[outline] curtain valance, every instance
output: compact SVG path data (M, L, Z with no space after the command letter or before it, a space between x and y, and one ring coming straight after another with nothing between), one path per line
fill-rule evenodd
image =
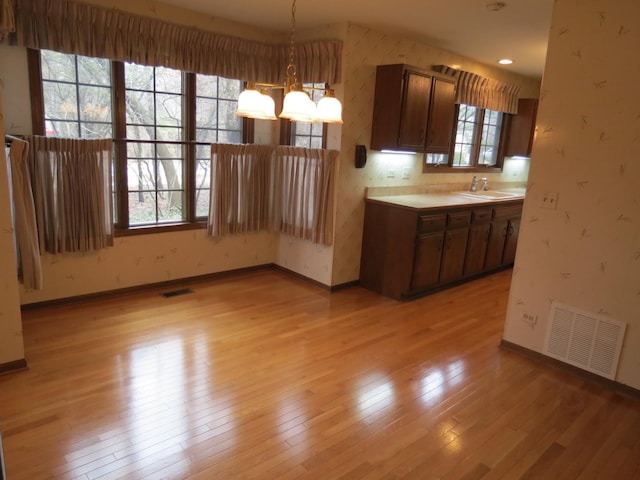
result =
M520 87L516 85L510 84L462 70L454 69L445 65L436 65L432 67L436 71L453 76L457 79L456 103L471 105L482 108L514 114L517 113L518 98Z
M13 4L12 6L11 0L0 0L0 40L8 36L8 34L15 31L15 26Z
M62 52L156 66L163 66L188 71L250 81L277 83L284 82L288 56L288 44L275 45L233 37L102 7L69 0L15 0L15 34L12 39L14 44L36 49L48 49ZM295 44L298 76L302 82L318 82L339 83L341 72L342 42L338 40L317 40ZM1 0L3 4L3 11L7 0Z

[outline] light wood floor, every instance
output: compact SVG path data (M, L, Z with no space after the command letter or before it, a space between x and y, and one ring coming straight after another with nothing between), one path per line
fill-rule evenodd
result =
M157 292L24 312L24 333L29 370L0 377L0 418L9 480L125 478L130 479L468 479L640 479L640 403L499 348L511 274L510 270L412 302L398 303L357 287L331 294L281 272L267 270L191 285L195 293L166 299Z

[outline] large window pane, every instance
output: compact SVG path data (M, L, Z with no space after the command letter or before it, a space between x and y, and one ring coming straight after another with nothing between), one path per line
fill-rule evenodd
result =
M128 195L129 211L129 223L132 225L148 224L157 222L157 212L155 192L138 192L130 190Z
M45 118L56 120L76 120L79 118L78 111L78 102L76 85L72 84L48 82L43 82L43 89L45 104Z
M54 52L45 50L41 52L42 84L44 105L45 135L97 139L112 137L112 102L110 68L109 61Z
M158 222L174 222L183 220L183 191L159 191L157 196L158 214Z
M110 61L107 59L103 59L79 56L77 58L78 79L80 83L88 85L98 85L110 87L111 83L111 72Z

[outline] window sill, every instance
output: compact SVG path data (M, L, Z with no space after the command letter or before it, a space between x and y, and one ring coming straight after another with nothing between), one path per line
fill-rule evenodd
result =
M114 233L115 237L121 237L139 235L162 233L169 232L193 230L202 229L206 228L207 222L204 220L197 222L189 223L185 222L181 223L176 223L157 225L144 225L127 228L116 228Z

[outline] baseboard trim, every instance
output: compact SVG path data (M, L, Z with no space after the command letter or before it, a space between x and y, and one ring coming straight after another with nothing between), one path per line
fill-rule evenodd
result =
M89 301L112 298L120 296L138 293L181 285L208 281L268 269L281 271L329 292L332 292L358 285L358 281L349 282L338 285L332 286L327 285L298 273L294 271L273 263L259 265L189 277L128 287L100 292L81 295L25 304L21 305L21 310L26 311L53 306L65 305Z
M3 375L27 369L28 367L27 363L25 359L17 360L1 364L0 365L0 375Z
M274 269L274 264L262 264L260 265L206 274L165 281L146 284L99 292L32 303L21 305L21 310L25 311L54 306L64 305L102 299L106 299L126 295L140 293L148 291L180 285L196 283L235 276L236 275L269 269Z
M522 346L510 342L502 339L499 348L515 353L544 364L570 373L583 379L607 388L640 401L640 390L634 388L616 381L607 379L555 359Z
M360 284L359 280L355 280L353 281L347 282L340 284L334 285L330 287L330 291L333 292L339 291L345 289L357 286L361 285Z
M325 284L311 278L305 276L299 273L282 266L274 264L272 264L272 268L276 270L281 271L302 280L312 284L326 291L331 291L331 287Z

